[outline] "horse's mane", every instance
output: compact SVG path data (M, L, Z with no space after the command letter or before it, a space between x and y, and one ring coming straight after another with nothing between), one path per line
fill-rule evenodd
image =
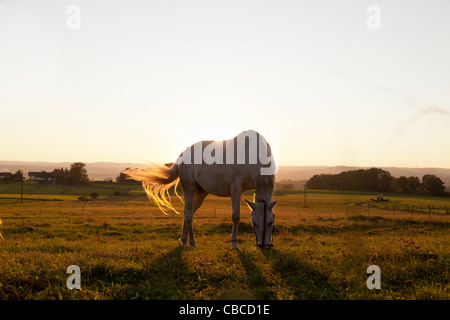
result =
M272 198L273 194L274 187L275 175L264 175L260 173L256 178L255 185L255 201L260 202L270 202ZM264 139L265 143L267 143L267 155L268 157L272 155L272 152L270 146L261 135L258 134L259 139ZM266 164L261 167L269 167L270 164ZM273 163L270 165L274 165Z
M273 194L275 176L273 175L261 175L261 174L257 176L255 186L255 200L253 201L260 202L270 202L272 198Z

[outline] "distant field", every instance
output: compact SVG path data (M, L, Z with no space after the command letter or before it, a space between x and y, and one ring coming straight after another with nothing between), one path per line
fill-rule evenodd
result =
M448 299L449 259L450 236L448 230L449 217L444 208L450 208L450 199L390 194L385 196L390 199L389 203L376 203L369 200L377 195L366 193L308 191L305 208L303 190L277 190L274 198L279 200L275 210L274 249L261 251L254 246L254 235L250 223L250 213L243 198L252 199L252 192L246 193L242 199L239 238L240 251L232 250L229 244L231 232L231 204L229 199L209 196L194 217L194 230L199 247L182 249L177 239L181 233L182 215L164 215L147 199L139 186L104 185L81 188L43 186L24 196L24 203L20 205L20 186L0 184L0 217L3 226L0 230L4 240L0 242L0 299L303 299ZM381 270L381 290L369 290L366 286L368 265L378 265ZM66 267L77 264L81 270L81 290L68 290ZM78 196L87 196L94 191L101 195L96 200L78 201ZM113 190L129 189L131 196L114 196ZM178 209L182 210L182 203L174 199Z
M73 201L78 200L78 196L68 195L59 195L37 194L31 194L33 195L25 194L22 198L21 196L20 194L0 194L0 200L11 200L13 204L14 203L18 203L22 199L24 200L22 201Z
M140 185L130 184L102 183L93 183L92 185L84 186L69 186L48 184L24 183L23 186L23 191L24 197L31 195L66 195L89 196L92 192L96 192L100 195L107 196L113 195L115 191L128 191L133 195L143 195L144 193ZM20 182L14 182L4 183L0 182L0 194L13 194L20 195L21 191L21 186Z

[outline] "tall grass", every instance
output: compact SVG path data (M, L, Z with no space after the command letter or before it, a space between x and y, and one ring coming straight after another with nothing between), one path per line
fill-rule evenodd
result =
M68 199L62 201L28 200L21 204L15 200L0 198L0 217L3 223L2 234L5 240L0 242L0 299L287 299L448 299L448 269L450 237L447 226L449 217L445 215L406 214L393 217L390 210L374 209L368 215L366 206L360 204L371 200L366 195L317 193L308 195L308 207L303 207L303 194L276 194L277 199L274 241L275 247L269 251L255 248L249 212L243 201L239 231L240 251L232 250L229 243L231 232L231 203L229 199L209 196L194 217L194 230L198 244L197 248L181 248L178 238L181 233L183 215L164 215L143 196L119 197L105 196L93 201L84 202ZM381 290L369 290L366 285L366 268L373 263L381 268ZM81 270L81 290L68 290L66 268L71 265L78 265ZM411 201L406 197L400 197L394 201ZM182 211L182 202L175 202L178 207ZM251 200L251 193L244 196Z

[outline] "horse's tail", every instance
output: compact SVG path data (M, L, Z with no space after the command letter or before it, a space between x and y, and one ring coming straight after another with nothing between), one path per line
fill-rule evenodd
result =
M177 194L177 187L180 181L179 177L178 166L177 164L165 165L153 164L153 163L144 168L131 170L129 169L123 172L133 179L142 182L142 185L148 196L159 208L164 214L167 214L166 209L171 210L179 214L179 212L172 206L169 190L173 186L177 197L183 202L183 199Z

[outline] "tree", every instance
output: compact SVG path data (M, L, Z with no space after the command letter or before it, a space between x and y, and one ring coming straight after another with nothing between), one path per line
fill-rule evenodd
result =
M336 175L326 174L317 174L312 177L306 182L306 187L309 189L330 190L336 189L337 186L335 185L334 181L333 181Z
M408 177L408 184L409 192L412 193L420 193L421 187L421 183L419 178L415 176L412 176Z
M67 182L70 184L85 184L89 183L89 179L87 173L86 166L87 165L81 162L77 162L72 164L70 169L68 172L68 177Z
M397 191L403 193L408 193L410 192L409 185L409 179L405 176L400 176L396 181Z
M396 190L397 191L403 193L420 193L421 189L421 183L419 178L414 176L407 177L405 176L400 176L399 178L395 180Z
M444 195L445 193L445 188L444 183L441 179L434 175L433 175L428 174L423 176L422 181L422 192L426 194L433 195Z
M394 191L405 193L421 193L441 196L446 195L444 183L441 179L434 175L425 175L422 179L422 184L418 177L414 176L407 177L403 176L396 179L387 171L377 168L371 168L369 169L364 169L345 171L338 174L317 174L310 178L306 183L307 189L332 190L357 191L390 192Z
M366 178L365 185L368 191L384 192L388 192L392 190L392 187L394 179L388 171L383 170L379 168L371 168L366 171Z
M23 172L21 170L17 170L16 173L15 173L11 176L12 180L19 181L21 181L23 178Z
M55 168L51 174L54 179L55 179L55 183L59 184L63 184L67 182L69 178L69 172L67 168L59 168L61 169Z
M139 181L132 179L126 174L122 171L119 175L120 176L116 177L116 182L121 183L140 183ZM127 168L123 171L129 170L131 168Z

